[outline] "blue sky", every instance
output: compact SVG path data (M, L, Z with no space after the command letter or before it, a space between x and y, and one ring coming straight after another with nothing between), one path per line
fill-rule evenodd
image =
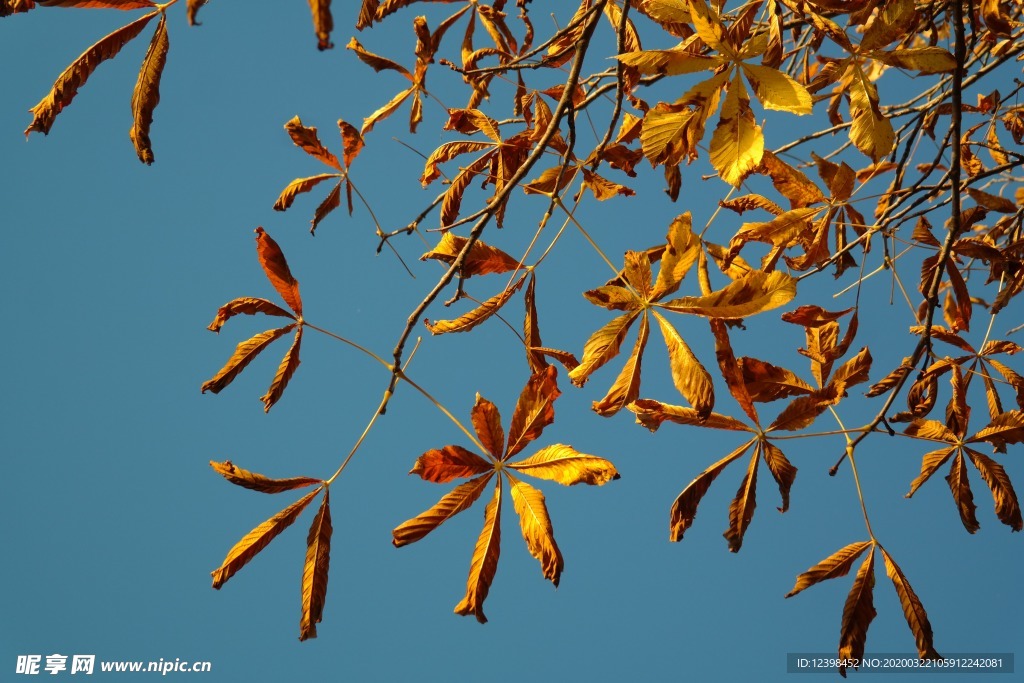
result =
M599 489L541 483L567 567L557 591L544 581L506 508L501 563L487 605L488 625L454 615L482 518L481 502L410 548L393 549L389 530L428 507L449 489L405 475L422 451L467 439L432 406L405 386L331 492L334 535L328 598L318 640L298 643L299 589L310 511L217 593L208 576L239 537L299 496L266 496L231 486L210 471L208 460L228 460L270 476L330 476L360 434L386 386L387 373L369 359L319 334L305 335L301 367L281 402L266 416L259 401L286 346L280 341L218 397L198 392L241 340L270 326L265 319L232 319L218 337L205 329L220 304L238 296L276 297L256 262L252 230L262 224L281 245L301 283L307 320L386 354L441 267L416 260L427 249L416 235L394 243L418 277L412 280L391 253L380 254L367 211L329 216L312 239L306 229L317 200L303 196L285 215L270 210L278 193L293 178L321 173L321 166L293 146L281 126L297 114L337 151L336 119L358 123L405 84L397 73L375 74L342 48L353 33L354 9L336 10L335 50L317 53L305 3L241 5L220 0L201 10L202 27L188 28L181 6L169 10L170 52L152 132L156 164L142 167L128 139L131 94L149 31L100 68L46 136L22 137L29 109L80 51L126 21L127 12L41 9L0 21L0 154L5 170L3 198L6 374L0 440L9 484L0 500L8 559L0 576L0 669L7 680L19 654L94 654L102 660L209 660L211 681L275 681L328 676L341 680L784 680L786 652L834 653L850 576L783 600L797 574L848 543L867 538L849 469L826 474L844 446L840 438L790 443L785 452L799 469L789 513L777 514L778 492L762 467L757 511L740 554L732 555L721 536L744 465L731 466L713 485L683 543L667 543L667 514L672 500L700 471L739 445L739 437L668 425L652 436L624 414L608 421L589 412L622 366L615 360L578 391L562 375L556 420L538 444L564 443L614 461L623 478ZM926 449L907 439L870 438L857 460L876 535L899 562L928 610L940 653L1013 652L1021 641L1021 540L995 519L988 491L972 476L981 532L964 533L946 486L937 476L909 501L903 497ZM528 370L514 335L494 320L475 334L425 339L408 372L466 423L477 391L498 404L507 423ZM421 159L398 140L426 154L442 142L440 108L430 101L420 136L408 134L405 108L374 131L351 174L387 230L403 226L441 190L418 188ZM726 187L716 179L702 181L703 161L684 172L683 197L673 206L661 191L660 171L642 170L637 197L585 207L581 219L610 258L660 242L672 217L685 209L703 226ZM537 277L544 342L579 353L589 333L610 318L579 296L611 273L578 234L570 231ZM862 317L857 346L871 346L874 382L912 349L905 306L887 306L891 281L877 277L861 295L879 311ZM783 364L808 377L801 330L770 312L732 336L738 352ZM879 561L868 652L913 653L915 644ZM366 48L412 64L411 12L358 36ZM484 238L514 254L533 236L541 200L517 200L501 234L490 228ZM644 396L679 403L655 332L645 360ZM826 274L802 287L797 301L837 309L853 303ZM706 323L693 317L678 325L710 370L715 364ZM857 388L839 410L846 424L863 424L877 409ZM437 64L428 83L450 107L463 104ZM769 146L797 129L784 115L768 116ZM1024 482L1017 446L1003 460L1013 481ZM996 321L997 334L1019 323L1018 305ZM493 277L470 281L480 297L495 293ZM719 381L720 412L740 414ZM521 324L521 298L507 308L510 323ZM724 216L720 242L739 223Z

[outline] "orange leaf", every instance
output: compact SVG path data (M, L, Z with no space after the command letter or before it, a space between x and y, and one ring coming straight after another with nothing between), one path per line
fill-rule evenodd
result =
M738 552L741 548L744 534L752 519L756 506L756 490L757 472L762 445L759 441L748 465L748 469L730 506L729 514L730 524L729 529L723 534L728 542L730 552Z
M546 426L554 421L554 402L561 394L557 387L556 380L557 371L552 365L531 376L524 387L517 402L511 421L507 449L503 459L507 459L522 451L527 445L538 438ZM500 453L500 447L495 454Z
M695 409L667 404L649 399L639 399L626 407L637 415L637 423L641 424L650 430L655 431L666 421L682 424L734 431L752 431L749 427L742 422L731 417L712 412L707 416L702 416Z
M555 444L544 448L533 455L520 461L510 463L506 465L524 474L552 481L568 486L583 483L594 485L603 485L609 481L620 477L614 466L608 460L578 452L569 445Z
M208 327L209 331L219 332L228 319L239 314L253 315L259 313L294 319L294 315L271 302L261 298L241 297L233 300L220 307L213 322Z
M202 25L196 20L196 16L199 9L206 4L210 0L187 0L186 5L186 16L190 26L195 26Z
M478 239L470 249L465 258L459 273L466 278L476 275L498 274L515 270L520 267L519 261L500 249L488 245ZM454 263L467 244L469 239L446 232L433 250L422 255L419 260L434 259L450 265Z
M343 162L346 168L350 166L352 162L359 154L365 145L364 141L358 130L352 125L339 118L338 124L342 138L343 146Z
M592 373L618 355L621 344L630 326L640 313L630 312L613 319L591 335L584 347L583 358L579 366L568 374L570 379L575 386L583 386L589 378Z
M899 567L883 547L882 554L885 562L887 574L892 581L898 595L908 624L915 637L919 659L925 659L934 660L941 659L941 655L934 649L932 629L923 605Z
M148 0L36 0L36 4L47 7L68 7L98 9L109 9L130 10L156 7L156 4Z
M504 440L505 436L501 424L501 417L497 407L491 402L476 393L476 402L471 411L471 421L480 440L490 454L496 458L500 458L504 449Z
M874 608L872 596L874 581L873 571L874 545L872 545L855 578L853 585L845 603L840 636L840 645L838 655L841 660L853 660L858 662L863 658L867 632L870 623L877 614ZM845 667L840 665L840 673L845 676Z
M159 88L160 80L166 61L169 46L165 13L161 17L142 64L132 98L131 105L134 121L130 131L130 137L135 147L140 160L147 165L153 163L154 159L149 134L155 108L159 102Z
M329 173L331 174L322 174L310 177L295 179L283 190L273 206L274 211L284 211L290 208L298 194L307 192L323 181L332 178L339 178L338 174Z
M742 372L743 382L753 402L768 402L792 396L809 394L814 391L812 387L789 370L754 358L742 357L737 360Z
M608 417L617 413L624 407L638 398L640 389L642 356L649 336L649 326L648 317L645 313L641 318L638 337L633 350L620 373L606 395L599 401L593 403L592 409L600 415Z
M136 37L143 29L159 12L152 12L109 34L90 47L70 65L56 80L51 90L40 102L30 109L33 119L24 132L27 137L33 130L48 134L57 115L72 102L78 91L102 62L115 57L125 44Z
M474 453L462 447L455 445L449 445L441 449L431 449L420 456L409 474L416 474L426 481L437 483L445 483L461 477L467 477L493 470L493 465Z
M221 566L212 572L213 588L218 589L268 545L275 538L296 520L305 508L320 491L322 487L319 487L278 513L251 531L230 550Z
M958 452L949 473L945 478L950 488L962 522L966 530L973 535L980 527L975 514L976 508L973 501L973 494L971 490L965 461L962 454Z
M210 461L210 465L216 472L235 485L261 492L271 494L305 487L317 484L323 483L321 479L306 477L296 477L284 479L272 479L260 474L248 471L235 465L230 460L222 463Z
M264 411L268 412L275 403L279 400L300 363L299 355L303 330L303 326L298 326L293 343L282 360L267 393L260 398L265 406Z
M302 305L298 282L294 278L291 273L286 260L280 248L274 240L266 233L262 227L258 227L256 231L257 253L259 261L267 277L277 292L296 315L302 317Z
M240 343L229 360L215 376L202 385L201 392L211 391L216 394L231 383L240 372L262 351L275 340L291 331L297 325L293 323L281 328L268 330Z
M966 441L971 444L980 441L986 441L998 448L1005 449L1006 443L1021 443L1024 439L1024 412L1018 410L1003 413L995 417L990 424ZM990 360L993 366L1000 370L996 363Z
M455 613L465 616L473 613L480 623L486 623L483 606L496 572L500 549L500 532L501 482L500 476L496 482L493 498L486 508L484 515L484 526L473 553L465 597L455 607Z
M709 373L694 355L689 347L676 330L665 318L656 311L653 312L666 342L672 376L675 386L700 415L706 417L710 414L714 405L713 381Z
M322 615L325 602L328 582L332 528L329 504L329 491L325 491L321 506L311 525L307 538L307 549L302 578L302 608L300 622L300 641L317 637L316 624L322 621Z
M842 548L798 576L794 588L784 597L789 598L810 587L822 581L845 576L850 570L854 561L871 545L871 541L863 541L850 544Z
M342 167L334 154L327 150L319 140L316 127L304 127L299 117L295 116L285 124L284 128L288 133L294 144L310 155L325 164L341 171Z
M660 270L651 296L651 300L658 300L677 291L681 281L697 259L701 251L700 239L693 234L691 213L687 212L674 218L666 237L666 248L661 260Z
M334 47L330 40L330 33L333 29L333 20L330 8L330 0L308 0L312 15L313 25L316 36L318 40L318 50L322 51Z
M310 230L311 234L315 234L316 229L322 220L329 214L340 206L340 192L342 183L340 182L334 186L327 196L317 208L311 221L311 226Z
M476 501L494 473L489 473L458 485L450 492L444 496L433 506L416 517L405 522L393 530L393 546L400 547L418 541L453 516L467 509Z
M778 485L782 502L782 507L778 508L780 512L787 512L789 505L790 491L798 469L791 464L779 448L769 441L765 441L763 447L763 457Z
M771 431L779 430L792 431L803 429L811 425L819 415L823 412L834 402L815 393L807 396L799 396L791 401L766 430Z
M716 357L721 371L731 394L751 420L756 424L758 420L757 412L743 379L743 374L736 360L725 324L721 319L711 319L710 324L716 343Z
M699 503L713 482L726 466L743 455L756 441L751 440L705 470L689 484L675 500L670 511L670 541L677 542L682 539L685 532L692 524L696 514Z
M706 296L696 297L685 297L660 304L664 308L672 311L716 318L740 318L749 316L784 305L796 296L796 279L786 273L779 271L768 273L760 271L752 271L735 280L722 289Z
M904 496L910 498L949 458L954 453L955 448L951 447L926 453L923 457L920 474L912 481L909 492Z
M549 580L557 587L564 564L563 558L554 539L553 530L542 492L526 483L515 478L506 472L509 480L513 504L520 521L521 530L529 551L540 563L544 577Z
M1015 531L1021 531L1024 525L1018 499L1011 482L1002 465L982 454L972 449L967 449L968 455L982 476L992 493L995 505L995 512L999 519Z
M526 278L525 274L520 277L518 281L502 292L486 300L479 306L454 320L440 320L432 323L428 320L424 320L426 327L435 335L450 333L465 332L471 330L491 317L521 288Z

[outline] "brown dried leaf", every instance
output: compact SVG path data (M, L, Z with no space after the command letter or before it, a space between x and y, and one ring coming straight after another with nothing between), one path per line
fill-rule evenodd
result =
M1021 531L1024 526L1024 521L1017 496L1011 482L1002 465L988 457L972 449L966 449L969 456L990 489L992 493L997 517L1014 531Z
M709 416L714 406L714 395L713 382L709 373L699 361L675 328L657 311L652 311L658 322L667 347L671 372L675 386L701 416Z
M773 477L778 485L782 502L782 507L778 508L780 512L787 512L789 505L790 492L797 473L797 468L791 464L779 448L769 441L763 441L763 457Z
M425 318L424 323L433 335L469 331L493 316L522 286L526 279L525 273L518 280L504 291L488 299L476 308L453 320L440 320L432 323Z
M259 313L295 319L294 315L275 304L264 299L249 297L240 297L228 302L219 308L214 320L207 329L214 332L219 332L228 319L239 314L253 315Z
M692 525L700 502L712 483L726 466L746 453L750 446L756 442L751 440L706 469L687 486L675 500L670 511L670 542L677 542L681 540L686 530Z
M300 622L300 641L317 637L316 624L322 621L322 614L326 598L329 570L331 536L333 531L329 506L329 491L325 491L321 506L311 525L307 538L307 549L302 578L302 608Z
M330 0L308 0L312 16L314 30L318 41L318 50L322 51L328 49L333 48L333 44L330 40L330 34L333 29L333 20L330 7Z
M811 394L815 390L803 380L787 369L756 359L748 357L740 357L737 361L742 373L743 381L752 401L757 402L769 402L797 395Z
M279 400L300 363L299 355L303 330L303 325L297 328L293 343L284 357L266 394L259 399L265 404L264 410L268 413L272 406Z
M472 276L513 271L520 267L519 261L500 249L491 246L477 239L471 248L464 261L460 270L462 277L467 278ZM419 260L434 259L450 265L455 262L469 240L446 231L436 247L432 250L422 255Z
M295 179L283 190L273 206L274 211L284 211L290 208L298 194L307 192L323 181L332 178L339 178L338 174L322 174L310 177Z
M748 465L748 469L730 506L729 515L730 525L724 536L728 542L730 552L738 552L741 548L744 534L752 519L756 506L756 488L757 472L762 445L760 441L756 446L754 452Z
M213 588L218 589L268 545L276 537L295 521L316 495L321 491L322 487L319 487L278 513L251 531L230 550L221 566L212 572Z
M643 353L649 337L649 322L647 314L641 317L638 336L633 351L606 395L599 401L593 403L592 409L601 416L608 417L614 415L638 398L641 380L641 369Z
M949 486L955 502L962 522L968 533L974 534L980 527L975 514L976 508L974 504L965 461L962 454L958 452L951 467L950 472L945 478Z
M300 117L296 116L287 122L284 127L295 145L321 162L338 170L343 170L336 156L332 153L319 141L316 128L303 126Z
M684 297L660 304L664 308L671 311L706 316L712 318L740 318L749 316L785 305L796 296L796 279L780 270L767 273L760 271L751 271L710 295L698 297Z
M258 259L267 277L275 289L282 297L285 302L297 316L302 317L302 304L298 283L292 275L282 251L275 241L269 236L262 227L257 227L256 232L256 238Z
M735 358L725 323L719 319L712 319L710 323L716 344L716 357L721 372L731 394L750 419L756 424L758 424L757 412L743 378L743 373Z
M166 61L169 45L165 14L161 14L160 20L149 46L141 67L136 85L133 91L131 105L134 121L130 131L130 137L136 149L140 161L148 165L153 163L154 158L149 137L149 132L153 117L153 113L159 101L159 88L160 80Z
M556 369L551 365L543 370L531 376L521 392L511 420L507 449L503 458L506 460L520 452L530 443L538 438L545 427L554 421L554 402L561 394L556 385Z
M842 660L851 660L858 662L863 658L868 628L877 613L874 609L872 595L874 583L873 564L875 546L872 545L855 578L853 585L845 603L841 629L838 657ZM845 675L845 666L839 666L840 673Z
M323 483L321 479L306 477L296 477L284 479L273 479L260 474L246 470L235 465L229 460L222 463L210 461L211 467L219 474L233 484L249 489L270 494L306 487Z
M90 47L80 56L58 77L49 93L37 104L29 110L33 115L33 119L24 132L27 137L33 130L48 134L57 115L72 102L79 90L102 62L115 57L125 44L136 37L159 12L152 12L109 34Z
M340 206L340 194L342 182L335 185L315 211L311 224L310 232L315 235L315 231L322 220L329 214Z
M591 335L584 347L583 358L579 366L568 374L570 379L575 386L583 386L592 373L618 355L621 344L630 326L640 313L630 312L613 319Z
M500 476L496 482L493 498L486 508L484 515L484 526L475 547L468 578L466 595L455 607L455 613L465 616L472 613L480 623L487 623L483 610L483 605L496 572L500 549L500 531L501 481Z
M439 449L431 449L421 455L416 461L413 468L409 473L419 475L423 480L437 483L445 483L458 478L467 477L491 471L493 467L492 463L460 446L454 445L449 445Z
M296 322L281 328L268 330L240 343L231 357L216 375L202 385L201 392L211 391L216 394L231 383L246 366L270 344L296 327Z
M825 580L838 578L846 575L850 570L854 561L871 545L871 541L863 541L850 544L842 548L798 576L794 588L784 597L789 598L812 586Z
M491 402L477 393L476 402L471 411L471 421L480 440L490 454L496 458L500 458L504 448L504 433L501 423L501 417L497 407Z
M672 405L649 399L638 399L626 408L636 414L638 423L652 431L656 431L666 421L687 425L697 426L734 431L753 431L742 422L734 418L716 413L712 413L705 417L692 408Z
M910 585L902 571L883 547L881 551L885 562L887 574L892 581L900 600L907 623L915 637L919 659L935 660L941 659L941 655L934 649L932 629L922 603Z
M923 456L920 474L912 481L909 492L904 496L910 498L949 458L957 450L953 447L928 452Z
M187 0L186 5L186 16L190 26L195 26L202 25L196 19L197 13L201 7L205 6L209 0Z
M400 547L418 541L453 516L469 508L477 500L492 477L492 472L456 486L453 490L444 496L433 506L416 517L405 522L393 530L393 546Z

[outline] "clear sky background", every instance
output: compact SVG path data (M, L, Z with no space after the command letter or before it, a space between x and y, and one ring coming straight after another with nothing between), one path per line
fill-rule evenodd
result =
M209 469L208 460L228 460L270 476L330 476L362 431L388 382L385 370L347 347L311 331L304 339L301 366L281 402L266 416L259 402L287 345L279 341L219 396L200 395L199 386L219 369L237 343L275 321L236 318L217 336L204 329L220 305L236 296L276 297L256 262L253 229L262 224L281 245L301 286L308 320L388 355L411 310L442 271L417 259L427 248L417 236L394 241L418 277L411 280L391 253L374 256L377 241L366 209L331 215L311 239L307 223L326 186L281 215L270 208L288 181L324 170L291 143L281 126L296 113L338 151L337 118L357 124L406 84L397 73L375 74L346 51L358 3L335 3L335 50L317 53L306 4L216 2L201 10L202 27L188 28L182 6L169 11L170 52L152 132L156 164L143 167L128 140L131 92L151 29L100 68L46 136L22 137L32 107L77 54L136 13L44 9L0 20L0 129L2 254L4 390L0 396L0 443L7 485L0 499L6 560L0 569L0 680L12 680L18 654L95 654L99 660L209 660L209 681L572 680L784 680L788 652L835 653L850 576L784 600L798 573L866 534L849 468L826 474L844 448L841 438L792 443L785 452L799 469L789 512L780 516L777 487L762 466L757 511L739 555L730 554L721 535L745 465L735 463L712 485L684 542L667 543L667 514L673 499L700 471L739 445L741 437L669 425L653 436L624 414L608 421L589 412L622 366L616 360L578 391L561 375L557 419L537 444L564 443L614 461L623 478L599 489L541 483L567 567L557 592L543 579L507 505L498 574L486 604L488 625L454 615L481 523L483 501L409 548L392 548L390 531L451 489L405 475L420 452L467 439L421 396L403 387L331 493L334 533L328 598L318 640L298 643L299 589L311 510L217 593L208 575L241 536L299 496L268 496L231 486ZM927 448L908 439L871 438L858 453L861 475L876 534L901 565L928 610L940 653L1014 652L1022 641L1021 539L994 518L989 492L971 470L981 532L966 534L940 474L909 501L903 498ZM499 321L474 334L424 339L409 372L466 423L477 390L498 405L507 423L528 371L517 340ZM422 159L396 140L429 154L439 143L440 106L429 101L419 137L407 133L407 106L373 132L351 175L387 230L405 225L441 190L418 188ZM702 161L687 171L677 206L661 192L660 172L642 171L635 197L586 207L582 219L611 258L660 242L672 217L688 209L702 226L725 191ZM578 233L570 231L537 277L544 342L579 353L587 336L611 317L579 296L611 275ZM874 382L911 350L906 304L887 307L891 279L876 278L861 295L881 311L862 320L857 347L871 346ZM732 335L738 352L783 364L809 378L801 328L780 324L772 311ZM879 557L869 652L912 653L915 645ZM358 37L366 47L412 66L412 10ZM517 200L504 231L484 238L517 255L533 234L543 200ZM642 395L683 404L671 384L659 335L651 331ZM839 309L853 304L827 273L802 287L797 302ZM690 317L678 325L709 369L715 360L706 323ZM863 424L877 409L857 387L839 410L848 425ZM450 107L464 104L443 67L434 65L428 83ZM769 147L811 123L770 115ZM1019 446L1001 459L1020 491L1024 485ZM501 286L494 277L473 279L471 293L488 297ZM1019 304L995 322L997 337L1021 321ZM720 412L740 414L716 376ZM508 321L521 326L521 297L506 308ZM509 115L504 91L488 110L499 118ZM546 22L548 10L534 2L534 22ZM739 222L724 216L719 241ZM453 317L436 305L428 317ZM979 407L971 427L985 424Z

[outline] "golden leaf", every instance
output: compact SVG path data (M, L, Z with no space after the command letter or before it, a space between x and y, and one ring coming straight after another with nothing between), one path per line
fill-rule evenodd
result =
M216 375L202 385L201 392L211 391L216 394L231 383L242 370L261 352L270 344L293 329L297 323L292 323L282 328L274 329L258 334L239 344L231 357Z
M295 319L294 315L275 304L264 299L249 297L240 297L228 302L220 307L214 319L207 329L218 333L227 320L236 315L241 314L253 315L259 313Z
M1011 482L1002 465L982 454L972 449L966 449L971 460L992 492L997 517L1005 524L1015 531L1021 531L1024 525L1018 499Z
M310 177L295 179L283 190L273 206L274 211L284 211L290 208L298 194L308 192L321 182L328 179L335 178L339 178L338 174L322 174Z
M258 227L256 231L257 253L259 261L267 277L277 292L296 315L302 317L302 305L298 282L294 278L291 273L286 260L279 246L265 231L262 227Z
M785 305L795 297L797 280L786 273L779 271L768 273L760 271L751 271L710 295L698 297L685 297L660 304L663 308L671 311L705 316L711 318L737 318L746 317Z
M599 401L593 403L592 409L597 413L608 418L639 397L642 357L649 335L649 325L648 318L645 313L641 318L638 336L633 351L606 395Z
M561 394L556 385L556 368L550 366L531 376L521 392L511 419L507 448L503 458L507 459L522 451L527 445L539 437L545 427L554 421L554 402ZM494 455L500 455L500 449Z
M570 446L562 444L554 444L540 450L531 456L520 461L508 463L507 467L512 468L524 474L556 482L568 486L583 483L591 485L601 485L621 477L612 463L602 458L578 452Z
M611 320L591 335L584 347L583 358L579 366L568 374L570 379L575 386L583 386L592 373L618 355L621 344L630 326L640 313L630 312Z
M130 137L142 162L148 165L153 163L154 158L149 137L149 132L155 108L159 102L159 88L160 80L166 61L169 46L165 13L161 17L141 66L136 86L133 91L131 105L134 121L130 131Z
M316 127L307 127L303 125L299 117L295 116L285 124L284 128L291 138L294 144L310 155L323 163L340 171L342 168L336 156L332 153L319 141Z
M914 419L906 428L905 433L910 436L931 441L940 441L950 443L956 442L957 438L954 432L941 422L933 420Z
M787 431L796 431L810 426L820 414L836 401L822 396L816 392L806 396L800 396L792 400L765 431L773 431L780 430Z
M620 285L605 285L582 293L584 297L593 304L611 310L635 311L643 308L643 302L632 290Z
M858 571L845 604L841 627L840 642L838 657L842 660L853 660L858 662L863 658L867 632L870 623L877 614L873 605L872 593L874 584L873 563L875 546L872 544L867 556ZM840 665L840 673L845 675L845 667Z
M956 59L945 49L938 47L918 47L887 51L875 51L867 54L871 57L890 66L916 71L923 74L930 74L952 72L956 66Z
M463 483L457 486L450 492L444 496L433 506L416 517L405 522L393 530L393 546L400 547L418 541L453 516L469 508L480 496L484 488L493 476L493 472Z
M467 581L467 591L465 596L454 608L455 613L465 616L473 614L480 623L486 623L483 606L496 572L500 549L500 533L501 481L500 476L496 482L493 498L486 507L484 515L484 526L476 544Z
M363 125L360 132L363 136L372 131L376 124L392 115L410 95L418 92L414 86L401 91L397 94L388 102L364 118ZM415 114L415 104L413 110L413 117Z
M266 413L279 400L295 372L300 364L299 354L303 330L303 326L299 326L297 330L292 344L280 364L273 380L267 392L260 399L264 404Z
M295 521L316 495L321 491L322 487L319 487L261 524L246 535L230 550L221 566L212 572L213 588L218 589L268 545L276 537Z
M426 481L437 483L445 483L458 478L467 477L491 471L494 467L491 463L461 446L449 445L441 449L431 449L420 456L417 460L409 474L416 474Z
M859 150L876 162L891 152L896 140L895 133L891 122L877 109L877 105L873 102L860 106L853 106L855 100L851 100L851 112L853 119L850 131L850 139ZM852 88L850 92L856 92L857 88Z
M460 140L441 144L428 158L425 163L423 172L420 178L421 184L425 187L441 176L440 164L447 162L463 154L479 151L493 150L494 144L490 142L467 140Z
M1016 214L1017 208L1013 201L1003 197L972 188L967 188L968 194L981 206L989 210L1006 214Z
M186 5L186 14L188 22L190 26L196 26L201 24L196 19L196 15L200 8L204 6L210 0L187 0Z
M666 247L662 256L660 269L651 294L651 300L659 300L666 295L674 293L689 270L697 259L701 249L700 239L693 234L691 213L687 212L673 219L666 237Z
M754 88L757 98L766 109L784 111L800 115L811 114L813 104L811 95L804 86L777 69L744 63L742 69Z
M744 534L752 519L756 506L756 483L760 452L762 448L762 443L758 442L748 465L748 469L730 506L729 514L730 524L729 528L724 535L728 542L730 552L738 552L741 548Z
M996 34L1007 36L1011 35L1013 26L1008 19L1003 13L1000 7L1000 0L981 0L981 15L987 28L991 31Z
M778 508L780 512L787 512L789 505L790 492L798 469L791 464L779 448L769 441L764 441L762 454L769 469L779 488L782 501L782 507Z
M300 623L300 641L317 637L316 624L322 621L322 615L326 597L328 582L332 528L329 504L329 491L325 491L321 506L311 525L307 538L307 549L301 584L302 604Z
M470 249L461 267L460 274L467 278L475 275L498 274L515 270L520 267L519 261L500 249L488 245L478 239ZM469 239L446 232L433 250L422 255L419 260L435 259L451 266L465 247Z
M925 610L920 600L910 585L902 571L885 549L881 548L886 567L887 574L892 581L900 600L906 620L915 638L919 659L925 659L934 660L941 659L941 655L934 649L932 629Z
M709 323L715 340L716 356L720 371L725 380L730 393L747 415L755 424L759 424L757 412L743 379L743 374L736 361L726 326L722 319L712 318Z
M136 37L159 12L152 12L109 34L90 47L80 56L58 77L49 93L37 104L29 110L33 115L33 119L24 132L27 137L33 130L48 134L57 115L72 102L78 91L102 62L115 57L125 44Z
M767 174L772 180L775 189L788 199L794 209L825 201L825 198L820 189L801 171L783 161L770 151L765 151L761 161L761 167L757 172Z
M846 575L850 570L854 561L871 545L871 541L863 541L850 544L842 548L798 576L794 588L784 597L789 598L810 587L822 581L841 577Z
M398 72L411 81L413 80L412 76L406 68L389 59L380 56L365 50L359 42L353 37L346 46L346 48L354 51L359 59L375 70L378 73L383 70L393 70ZM363 135L367 132L364 125Z
M452 181L443 198L441 212L441 226L450 225L458 218L463 194L474 178L489 167L491 160L490 155L485 155L461 170Z
M714 405L714 393L712 377L695 356L675 328L659 312L653 311L654 315L658 322L667 346L671 372L675 386L700 415L706 417L710 414Z
M675 500L670 511L670 542L677 542L681 540L685 532L692 524L700 502L712 483L726 466L743 455L756 441L751 440L706 469L691 482Z
M653 74L674 75L693 73L706 70L713 70L726 62L723 58L715 56L706 56L695 54L687 48L677 48L675 49L637 51L620 54L615 57L624 65L635 68L642 74L655 75Z
M318 40L318 50L322 51L334 47L330 40L330 33L333 29L333 20L330 8L330 0L308 0L312 16L313 24L315 33Z
M327 215L340 206L340 193L342 182L335 185L315 211L311 224L310 233L314 234L319 224Z
M956 449L952 447L929 452L923 456L920 474L912 481L909 492L904 496L910 498L949 458L954 453Z
M752 401L757 402L768 402L797 395L805 395L814 392L813 388L803 380L787 369L756 359L748 357L742 357L737 360L742 372L743 381Z
M778 250L784 250L796 244L799 240L810 228L810 220L823 210L819 208L804 207L787 211L767 222L754 222L744 223L730 241L729 255L733 256L737 255L746 243L754 241L771 244Z
M284 479L273 479L257 473L246 470L235 465L229 460L222 463L210 461L211 467L219 474L233 484L249 489L265 493L272 494L323 483L321 479L306 477L296 477Z
M709 159L724 181L738 188L743 179L760 164L764 150L764 138L761 128L755 123L743 82L737 73L732 82L722 106L721 118L713 134L710 146Z
M649 399L638 399L626 408L636 414L638 423L652 431L656 431L666 421L682 424L734 431L752 431L749 427L742 422L733 418L713 412L705 417L692 408L672 405Z
M454 320L440 320L432 323L428 320L423 321L433 335L469 331L493 316L522 286L526 278L526 273L504 291L486 300L479 306Z
M540 563L544 577L549 580L557 587L564 564L563 558L554 539L553 530L542 492L526 483L515 478L506 472L509 480L513 504L520 521L521 530L529 551Z
M962 454L958 452L951 467L949 474L945 478L950 488L962 522L968 533L974 534L980 527L975 514L976 508L974 504L965 461Z
M496 458L501 458L504 448L504 433L501 423L501 417L497 407L478 393L476 397L476 401L471 411L471 422L481 442L490 454Z

